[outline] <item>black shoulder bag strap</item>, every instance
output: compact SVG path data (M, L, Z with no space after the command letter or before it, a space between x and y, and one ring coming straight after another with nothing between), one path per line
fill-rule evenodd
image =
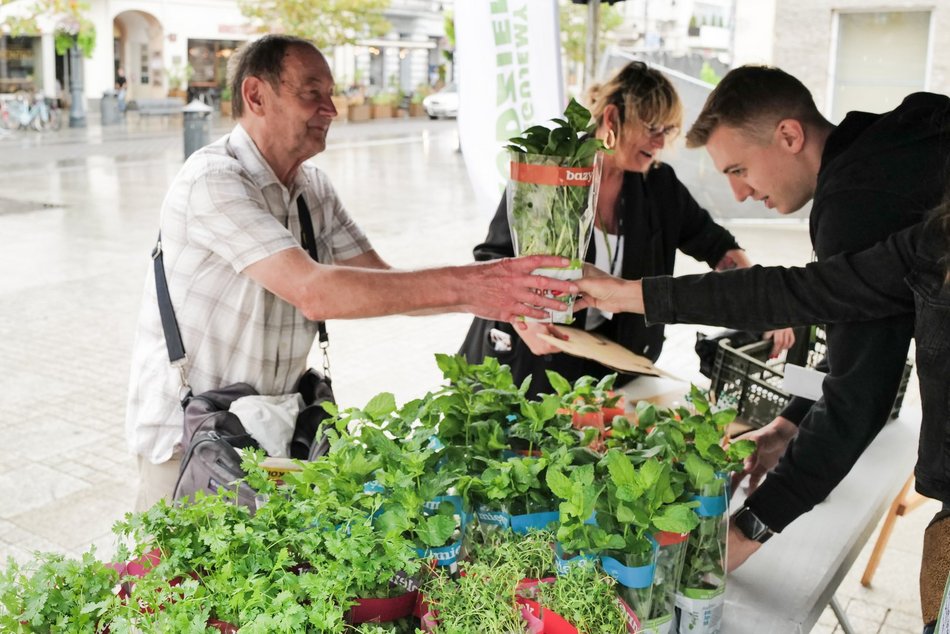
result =
M180 331L171 300L164 268L161 236L160 234L151 255L153 261L155 282L161 322L166 343L170 364L178 368L181 380L179 398L183 406L193 396L185 371L187 357L181 337ZM297 200L298 211L300 219L302 245L315 261L319 261L313 225L308 206L302 193ZM329 379L328 337L324 321L319 321L318 326L320 347L323 352L324 373Z
M311 215L303 194L300 194L297 199L297 204L301 230L301 240L303 248L308 252L314 261L320 262ZM320 320L318 324L318 339L323 358L323 368L325 377L330 380L330 366L328 352L328 336L324 321Z

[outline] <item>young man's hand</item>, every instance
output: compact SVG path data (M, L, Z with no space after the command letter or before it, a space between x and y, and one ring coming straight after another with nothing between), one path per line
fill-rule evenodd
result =
M575 304L575 310L593 307L603 311L614 313L644 313L641 281L631 281L609 276L586 277L576 281L582 295Z
M754 453L744 460L743 470L735 475L733 481L734 490L745 476L749 477L749 493L754 491L768 472L774 468L786 450L790 441L798 434L798 427L792 421L780 416L761 428L742 435L741 439L748 439L756 441L756 449Z

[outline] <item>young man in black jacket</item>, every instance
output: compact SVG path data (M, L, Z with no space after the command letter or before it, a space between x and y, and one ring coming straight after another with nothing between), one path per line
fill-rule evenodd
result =
M942 501L944 505L925 530L920 580L921 612L926 624L924 634L932 634L950 569L950 434L946 423L950 418L950 287L950 189L946 201L925 221L895 234L867 250L857 253L843 253L800 268L760 267L717 274L645 278L639 282L610 277L586 277L578 282L584 295L581 303L608 311L643 314L649 323L698 323L753 330L819 322L861 321L905 314L915 319L916 356L922 413L917 463L915 469L916 489L926 496Z
M950 98L928 93L910 94L896 110L881 115L851 111L837 127L821 117L808 90L797 79L776 68L747 66L730 71L712 93L687 136L688 147L706 147L717 169L727 177L738 201L751 197L782 214L793 213L813 199L810 223L812 244L819 262L838 253L862 250L921 220L925 212L938 204L945 186L950 152ZM826 328L828 351L822 398L813 404L796 399L776 420L754 433L760 448L746 466L753 484L771 469L769 476L734 517L729 536L729 567L734 569L759 548L760 544L825 498L844 477L887 420L896 395L913 329L913 316L904 314L871 321L830 324Z

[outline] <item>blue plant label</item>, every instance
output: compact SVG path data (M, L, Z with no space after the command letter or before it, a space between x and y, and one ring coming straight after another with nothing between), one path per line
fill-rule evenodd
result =
M728 506L726 494L722 494L715 496L693 496L691 500L699 502L699 507L695 509L696 513L701 517L711 517L723 515L726 511Z
M454 506L457 515L462 516L463 514L463 504L461 496L451 495L447 496L439 496L423 504L423 508L427 511L433 513L437 512L442 502L449 502Z
M449 545L441 547L428 549L422 548L417 549L418 556L422 558L435 558L437 566L441 567L454 565L457 561L461 551L462 541L460 540Z
M507 530L512 525L512 516L504 511L492 510L485 507L479 507L476 513L479 523L484 525L495 526Z
M569 559L563 559L563 550L559 542L555 548L555 560L556 570L559 575L567 574L573 566L585 564L591 564L597 559L592 555L577 555Z
M377 481L373 480L364 484L363 488L364 494L370 494L381 493L385 492L385 488Z
M559 521L559 511L549 511L522 515L510 516L510 522L513 532L523 535L532 529L544 529Z
M605 556L600 556L601 564L604 571L616 580L620 584L628 588L646 588L653 584L655 569L655 563L651 563L647 565L632 567L622 564L613 557Z

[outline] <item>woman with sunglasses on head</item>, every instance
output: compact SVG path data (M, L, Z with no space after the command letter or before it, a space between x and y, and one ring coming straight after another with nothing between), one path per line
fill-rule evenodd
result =
M631 62L604 84L591 87L587 104L596 123L596 135L610 152L605 153L593 233L585 260L603 271L625 279L672 274L678 249L717 270L748 267L751 263L730 232L714 222L709 213L696 202L670 166L659 161L662 150L677 134L682 122L682 103L668 78L641 62ZM471 363L480 363L489 355L510 366L516 382L532 376L530 394L552 392L545 370L554 370L571 381L588 374L600 378L614 371L596 362L567 355L537 336L548 331L546 324L529 324L527 329L512 328L512 324L475 319L460 350ZM602 335L655 362L659 356L664 342L663 325L647 326L641 316L588 309L575 313L575 326ZM480 261L512 256L514 251L508 225L507 202L504 194L483 243L474 248L475 259ZM773 353L791 346L795 339L790 329L775 332Z

